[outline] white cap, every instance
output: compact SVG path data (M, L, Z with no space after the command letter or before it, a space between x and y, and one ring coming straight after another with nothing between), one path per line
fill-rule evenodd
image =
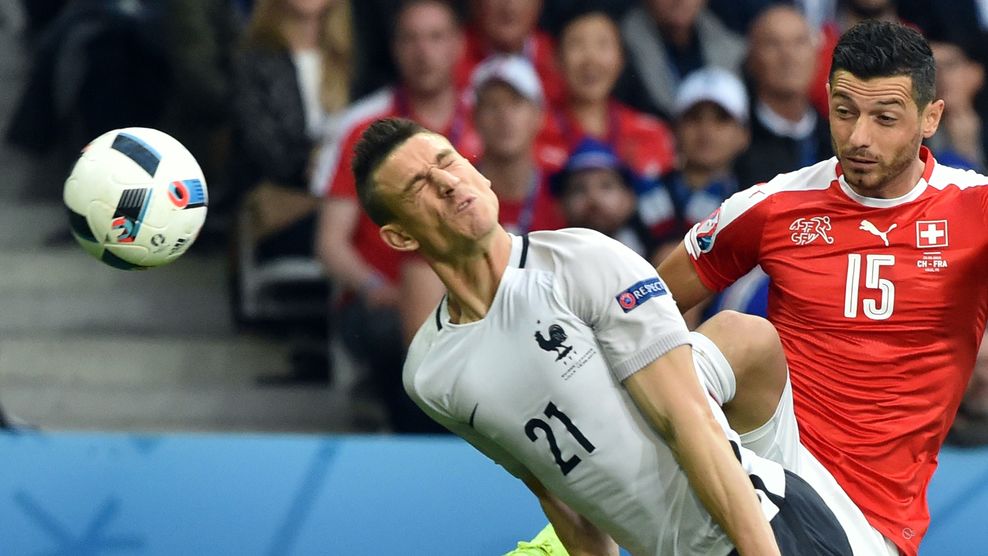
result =
M712 102L722 107L733 117L742 123L747 123L749 110L747 92L741 80L732 73L722 68L714 67L705 67L690 73L682 82L678 90L675 102L675 115L678 119L684 113L697 104L706 101Z
M493 55L477 65L472 74L471 83L475 96L483 86L494 80L507 84L522 96L535 103L541 105L543 101L543 92L540 80L531 62L525 57L518 55Z

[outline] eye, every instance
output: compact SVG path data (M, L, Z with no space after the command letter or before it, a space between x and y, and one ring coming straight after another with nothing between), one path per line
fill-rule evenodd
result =
M886 114L878 115L879 122L886 125L891 125L897 122L897 118Z

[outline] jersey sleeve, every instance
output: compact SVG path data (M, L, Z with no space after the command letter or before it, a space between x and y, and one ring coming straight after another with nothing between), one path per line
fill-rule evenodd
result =
M667 287L650 263L619 242L596 232L580 229L567 229L559 232L556 253L559 258L556 273L559 284L558 292L564 304L592 328L605 358L616 378L622 381L675 347L689 343L688 330Z
M684 241L694 267L703 283L712 291L721 291L755 267L758 263L766 216L771 204L765 183L737 193L724 201L720 207L704 220L696 224L688 231Z

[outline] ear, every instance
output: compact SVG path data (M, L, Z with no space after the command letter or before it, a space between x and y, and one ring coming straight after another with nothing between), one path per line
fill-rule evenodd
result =
M941 98L931 102L924 110L922 116L922 133L924 138L928 138L934 135L938 128L944 108L944 102Z
M398 251L407 252L414 251L419 248L419 242L411 236L397 223L390 223L380 227L379 234L383 242L393 249Z

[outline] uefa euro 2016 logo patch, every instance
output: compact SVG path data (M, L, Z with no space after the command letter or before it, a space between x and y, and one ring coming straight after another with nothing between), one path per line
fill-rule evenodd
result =
M665 286L658 277L653 277L636 283L620 293L615 298L618 304L625 313L629 312L653 297L658 297L668 293Z

